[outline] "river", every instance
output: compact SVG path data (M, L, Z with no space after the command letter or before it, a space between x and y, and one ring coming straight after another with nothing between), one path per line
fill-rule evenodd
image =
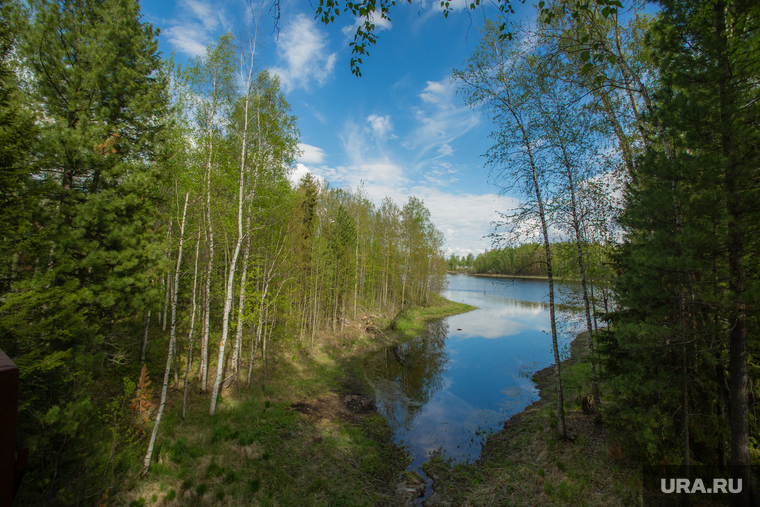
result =
M481 445L489 433L498 431L510 416L521 411L539 397L531 378L533 373L554 363L551 341L547 281L540 280L476 277L458 274L449 276L448 290L442 295L448 299L476 306L477 310L431 322L420 336L403 344L385 348L367 356L362 363L365 376L373 389L380 413L386 417L394 431L396 441L406 447L414 458L409 470L421 471L420 466L436 451L456 462L470 462L479 456ZM560 350L566 354L570 339L578 329L578 312L567 307L556 312L560 329ZM556 294L557 303L569 302L568 296ZM570 286L559 286L568 291Z

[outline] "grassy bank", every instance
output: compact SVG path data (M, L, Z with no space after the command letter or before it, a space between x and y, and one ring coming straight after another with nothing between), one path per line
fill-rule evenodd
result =
M324 333L317 337L314 348L291 345L271 350L266 386L261 364L255 369L252 389L232 387L224 391L214 417L208 417L208 396L195 393L190 397L186 419L182 421L181 393L176 389L172 391L161 426L149 475L141 478L132 470L127 489L107 500L109 505L138 506L151 505L182 506L186 505L337 506L400 506L398 477L410 461L404 450L393 443L391 429L374 408L358 366L358 360L369 351L407 340L417 335L427 321L471 310L470 306L442 300L430 307L412 309L391 317L362 312L340 332Z
M571 343L571 358L562 362L562 370L568 440L559 440L556 435L556 388L553 366L535 373L533 379L540 391L540 399L509 420L501 431L489 437L477 462L471 465L452 465L439 458L433 458L423 468L434 480L434 494L423 504L428 507L448 505L466 507L498 505L521 506L551 505L594 506L636 506L641 504L641 465L628 458L616 442L616 438L595 415L585 415L581 409L581 399L590 392L590 368L585 359L587 355L587 337L584 332Z

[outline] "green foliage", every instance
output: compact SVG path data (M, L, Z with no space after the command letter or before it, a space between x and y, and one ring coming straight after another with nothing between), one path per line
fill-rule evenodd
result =
M136 441L127 407L133 383L122 396L122 377L136 378L134 368L124 367L129 342L135 334L134 316L152 296L151 271L157 269L160 252L152 238L152 227L159 198L158 155L168 103L166 74L158 53L154 27L140 21L137 2L104 1L81 10L70 2L32 2L28 13L19 9L8 28L25 27L16 36L3 34L2 89L0 96L0 121L14 125L2 131L2 199L23 211L0 215L2 227L2 255L12 259L8 278L4 278L0 311L0 346L20 367L21 384L19 420L21 441L30 448L30 461L19 502L77 503L82 488L79 481L89 477L89 489L96 491L95 481L106 480L127 468ZM7 73L7 44L15 44L28 81L21 94ZM24 161L31 148L36 153L34 166ZM47 119L31 128L34 115ZM5 108L13 101L15 113L9 114ZM3 19L11 7L3 2ZM10 159L5 151L9 147L16 153Z
M760 351L756 313L746 312L744 304L758 292L757 236L747 226L760 220L755 204L760 196L760 187L755 176L760 157L760 130L756 80L760 58L748 48L757 48L758 6L747 3L676 2L666 1L646 39L663 83L655 95L655 114L647 118L650 132L658 131L637 161L626 195L626 208L621 220L627 239L617 252L615 262L620 275L616 281L616 295L621 309L612 316L612 331L599 336L613 404L607 408L610 421L633 434L643 456L651 462L679 463L683 458L683 393L688 392L688 411L701 416L689 418L689 449L692 461L714 464L725 458L728 433L736 441L758 431L758 421L746 404L747 396L732 397L727 378L747 378L751 386L757 374L749 366ZM747 414L743 422L730 421L728 415ZM728 30L725 15L732 20ZM734 354L741 349L742 359Z

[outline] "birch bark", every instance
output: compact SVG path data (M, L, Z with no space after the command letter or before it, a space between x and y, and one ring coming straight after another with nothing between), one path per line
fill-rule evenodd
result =
M178 287L182 256L186 216L189 197L189 193L186 193L181 229L177 261L175 271L173 296L172 305L172 318L170 336L170 341L160 403L155 423L152 432L149 444L143 464L143 474L147 473L149 468L156 438L165 406L175 342L176 340L176 314Z

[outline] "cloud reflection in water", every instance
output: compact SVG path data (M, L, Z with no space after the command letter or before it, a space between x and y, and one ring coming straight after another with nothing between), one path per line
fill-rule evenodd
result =
M507 288L500 293L483 295L484 278L450 276L450 290L443 294L449 299L477 306L477 310L430 323L421 336L400 345L383 349L365 358L363 366L366 378L374 390L380 412L387 418L399 442L404 443L413 455L412 469L418 469L436 449L456 461L469 461L479 456L481 445L488 433L497 431L507 419L538 398L535 387L530 379L532 373L553 363L549 325L549 306L540 301L542 285L534 282L519 284L501 284ZM519 296L521 286L527 301L504 296ZM572 320L560 310L558 319Z

